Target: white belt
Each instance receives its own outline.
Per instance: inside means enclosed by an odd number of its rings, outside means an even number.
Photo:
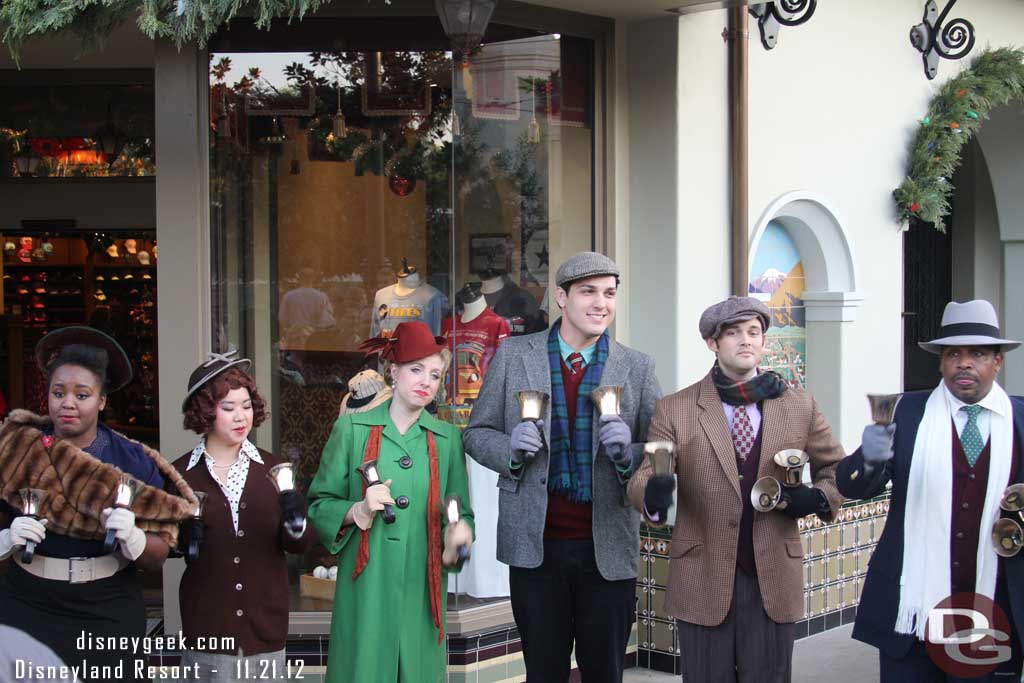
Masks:
[[[106,578],[112,576],[129,564],[128,560],[118,554],[114,554],[91,558],[74,558],[66,559],[35,555],[30,565],[21,562],[22,552],[20,548],[14,552],[17,562],[17,566],[27,572],[44,579],[73,583],[85,583]]]

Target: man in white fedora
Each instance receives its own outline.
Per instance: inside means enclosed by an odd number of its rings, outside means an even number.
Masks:
[[[1004,515],[999,504],[1007,485],[1024,482],[1021,467],[1021,442],[1024,437],[1024,398],[1009,396],[996,381],[1005,353],[1020,346],[1020,342],[1002,338],[995,310],[987,300],[947,304],[938,338],[919,346],[938,355],[942,381],[933,391],[903,394],[891,425],[870,425],[864,429],[861,447],[841,462],[836,476],[840,492],[848,498],[867,499],[884,493],[887,482],[892,482],[891,502],[885,529],[871,559],[852,636],[879,649],[881,683],[939,681],[1020,681],[1021,646],[1014,623],[1024,625],[1024,554],[1000,558],[992,541],[993,524]],[[983,640],[967,630],[961,646],[951,632],[962,629],[989,627],[999,632]],[[967,608],[962,617],[940,621],[935,606]],[[984,614],[987,621],[969,616],[972,609]],[[944,636],[955,642],[944,645],[937,636]],[[929,619],[943,628],[932,630]]]

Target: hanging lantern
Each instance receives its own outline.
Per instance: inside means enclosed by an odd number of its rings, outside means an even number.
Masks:
[[[454,52],[464,59],[481,44],[488,23],[496,5],[496,0],[435,0],[435,7],[445,32],[451,43]]]
[[[35,174],[43,158],[33,150],[30,144],[26,144],[14,155],[14,159],[19,176],[31,176]]]
[[[126,136],[119,126],[113,121],[108,107],[107,121],[97,130],[93,137],[96,142],[97,148],[103,157],[105,162],[109,165],[113,164],[120,155],[127,140]]]
[[[541,141],[541,135],[540,126],[537,120],[536,113],[536,86],[535,82],[531,81],[533,94],[532,118],[528,126],[528,134],[527,138],[529,143],[534,144],[539,144]]]
[[[343,138],[347,136],[347,128],[343,112],[342,103],[342,90],[339,82],[337,85],[337,108],[333,123],[333,134],[335,138]]]
[[[231,137],[231,125],[227,97],[227,91],[226,87],[221,87],[221,112],[218,118],[217,131],[218,137],[225,138]]]

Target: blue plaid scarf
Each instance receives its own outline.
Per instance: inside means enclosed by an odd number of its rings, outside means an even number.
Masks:
[[[590,393],[599,386],[608,354],[609,344],[607,331],[598,339],[593,357],[588,365],[578,391],[574,429],[570,432],[566,398],[561,369],[561,353],[558,336],[560,327],[560,319],[549,330],[548,349],[552,391],[551,401],[550,456],[548,490],[575,503],[589,503],[592,499],[592,443],[593,415]]]

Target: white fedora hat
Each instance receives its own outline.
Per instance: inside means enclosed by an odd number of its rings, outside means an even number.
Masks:
[[[926,351],[937,354],[941,354],[941,348],[945,346],[999,346],[1001,351],[1008,351],[1017,348],[1022,342],[1001,338],[997,314],[991,303],[981,298],[963,303],[951,302],[945,306],[938,338],[928,342],[920,342],[919,346]]]

